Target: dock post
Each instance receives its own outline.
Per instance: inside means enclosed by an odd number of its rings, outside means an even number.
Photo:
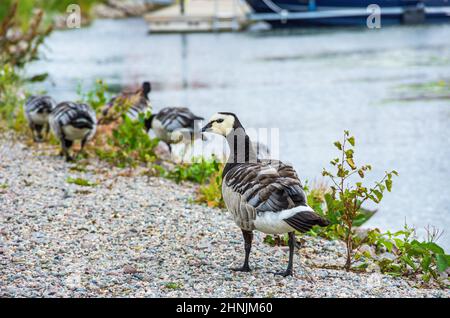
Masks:
[[[316,11],[317,7],[316,6],[316,1],[314,0],[309,0],[308,5],[308,11]]]
[[[180,2],[180,14],[183,15],[185,14],[185,0],[179,0]]]
[[[218,9],[219,11],[218,4],[218,0],[214,0],[214,9],[213,26],[213,31],[216,32],[218,27],[217,28],[218,20]]]
[[[238,0],[232,0],[233,2],[232,1],[233,10],[232,8],[233,16],[233,27],[232,25],[233,31],[237,31],[239,28],[237,12],[237,1],[240,1]]]

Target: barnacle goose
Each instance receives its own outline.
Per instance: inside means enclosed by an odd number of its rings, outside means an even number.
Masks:
[[[119,95],[112,98],[102,110],[102,115],[106,117],[110,110],[115,106],[121,106],[128,107],[126,114],[130,119],[137,120],[139,116],[142,112],[144,114],[151,111],[151,105],[149,101],[148,95],[151,91],[151,86],[150,82],[143,82],[142,87],[136,91],[132,92],[123,92]]]
[[[50,116],[50,125],[55,136],[60,140],[62,148],[61,154],[65,156],[67,161],[73,160],[69,153],[69,150],[75,140],[81,140],[81,147],[80,152],[82,151],[86,142],[94,136],[96,129],[96,123],[97,123],[95,111],[89,105],[71,102],[62,102],[56,106]]]
[[[195,137],[196,133],[200,133],[199,121],[203,120],[204,118],[194,115],[188,108],[182,107],[167,107],[162,109],[158,113],[150,115],[145,121],[145,125],[148,132],[152,128],[157,137],[168,145],[170,151],[171,153],[171,144],[175,144],[183,141],[185,144],[185,153],[187,145],[191,143]]]
[[[56,104],[53,98],[49,96],[30,96],[27,100],[25,104],[25,115],[32,133],[34,141],[41,142],[43,138],[42,132],[44,129],[47,136],[49,132],[49,115],[52,111]]]
[[[223,171],[222,193],[226,206],[233,216],[235,223],[241,228],[245,243],[245,260],[243,266],[233,270],[250,272],[249,259],[253,236],[253,229],[269,234],[278,234],[289,233],[289,261],[287,270],[276,274],[287,276],[293,274],[293,259],[295,243],[295,231],[306,232],[315,225],[326,226],[330,223],[316,213],[306,204],[306,197],[299,179],[293,167],[280,161],[258,159],[249,138],[236,115],[232,113],[217,113],[212,117],[207,125],[202,128],[202,132],[209,132],[224,136],[227,140],[230,147],[230,155]]]

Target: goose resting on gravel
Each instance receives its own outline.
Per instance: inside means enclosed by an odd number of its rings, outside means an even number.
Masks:
[[[279,161],[262,160],[257,158],[249,138],[239,120],[235,114],[222,112],[214,115],[201,132],[211,132],[225,137],[230,147],[230,155],[223,171],[222,194],[228,210],[232,213],[235,223],[241,228],[245,243],[245,260],[243,266],[234,270],[247,272],[251,270],[249,266],[249,257],[253,236],[253,229],[269,234],[278,234],[289,233],[289,262],[286,271],[275,273],[284,276],[293,275],[293,259],[295,244],[295,231],[306,232],[311,229],[314,225],[327,226],[329,222],[316,213],[306,204],[306,197],[299,179],[293,167]]]
[[[25,114],[35,142],[41,142],[43,139],[42,131],[44,130],[47,136],[49,132],[49,116],[56,104],[53,98],[49,96],[30,96],[27,100],[25,104]]]
[[[93,137],[96,131],[96,125],[97,121],[95,112],[92,107],[86,104],[80,104],[72,102],[62,102],[55,107],[50,116],[50,125],[55,136],[60,140],[62,148],[61,154],[65,156],[67,161],[73,160],[69,153],[69,150],[75,140],[81,140],[81,147],[80,152],[82,151],[87,141]]]

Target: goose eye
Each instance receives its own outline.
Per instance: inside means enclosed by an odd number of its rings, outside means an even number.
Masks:
[[[216,121],[217,123],[221,123],[225,120],[223,119],[217,119]]]

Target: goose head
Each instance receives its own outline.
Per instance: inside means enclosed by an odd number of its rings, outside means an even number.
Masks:
[[[235,129],[242,128],[242,126],[239,120],[235,114],[223,112],[220,112],[213,115],[208,122],[208,124],[203,127],[202,130],[203,133],[206,132],[217,134],[225,137],[232,133]]]

